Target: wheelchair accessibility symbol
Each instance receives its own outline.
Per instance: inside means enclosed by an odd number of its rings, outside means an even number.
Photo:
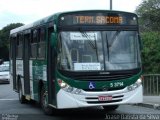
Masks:
[[[95,83],[93,82],[89,82],[89,89],[95,89]]]

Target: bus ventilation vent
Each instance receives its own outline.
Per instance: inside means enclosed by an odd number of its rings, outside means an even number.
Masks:
[[[108,101],[87,101],[88,104],[95,104],[108,103],[113,103],[122,101],[122,99],[118,100],[114,100]]]

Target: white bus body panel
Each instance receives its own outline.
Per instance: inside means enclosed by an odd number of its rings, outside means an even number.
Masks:
[[[109,91],[95,92],[88,92],[82,91],[81,94],[75,94],[69,93],[65,91],[62,89],[58,92],[57,97],[57,108],[63,109],[64,108],[75,108],[84,107],[101,106],[114,105],[129,104],[142,103],[143,101],[142,86],[141,84],[138,88],[132,91],[128,91],[127,87],[122,90]],[[107,95],[116,96],[122,96],[120,95],[124,96],[120,98],[114,98],[111,100],[117,100],[121,99],[123,100],[119,102],[105,103],[87,103],[87,101],[91,101],[95,102],[94,101],[98,102],[98,100],[98,96],[109,96]],[[92,97],[97,98],[97,99],[89,99],[87,100],[86,97]]]

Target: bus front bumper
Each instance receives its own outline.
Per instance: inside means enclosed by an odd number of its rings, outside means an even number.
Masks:
[[[142,85],[139,86],[139,87],[131,91],[128,90],[127,87],[121,90],[110,91],[94,92],[87,92],[82,90],[80,94],[76,94],[67,92],[62,89],[58,92],[57,97],[57,108],[61,109],[66,108],[75,108],[86,107],[101,106],[114,105],[129,104],[142,103],[143,99]],[[105,100],[100,101],[99,98],[101,96],[112,96],[112,98],[113,99],[104,101]]]

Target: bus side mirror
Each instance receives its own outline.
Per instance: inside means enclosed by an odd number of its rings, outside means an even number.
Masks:
[[[51,35],[51,46],[54,48],[56,48],[57,43],[56,36],[56,35],[57,34],[53,33]]]
[[[55,33],[52,33],[51,36],[51,42],[50,40],[51,44],[51,45],[53,49],[51,49],[55,52],[52,52],[56,55],[55,56],[58,54],[57,47],[57,38]]]
[[[138,36],[139,40],[140,50],[143,50],[143,43],[141,38],[139,34]]]

